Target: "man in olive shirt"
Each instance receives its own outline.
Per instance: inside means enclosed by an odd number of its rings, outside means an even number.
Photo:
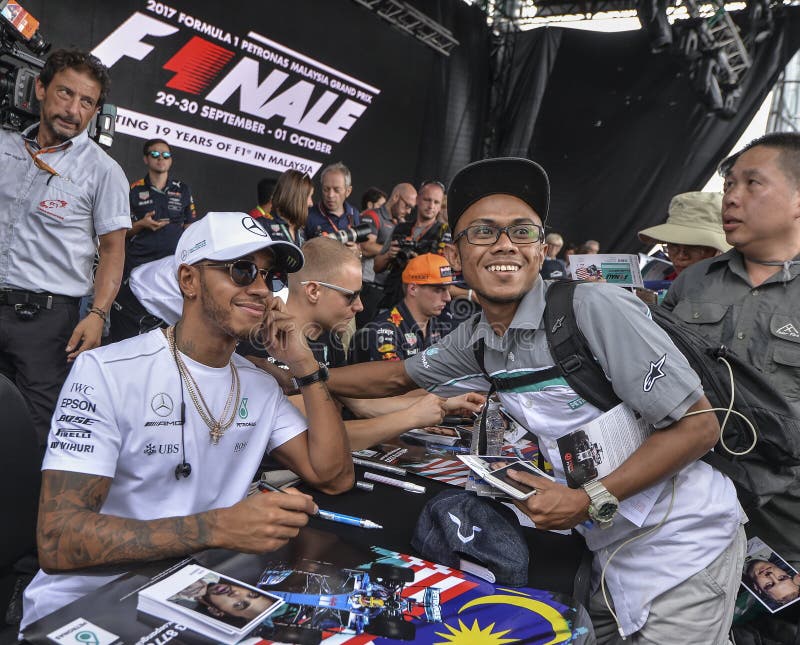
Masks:
[[[726,239],[735,248],[725,253],[690,266],[679,275],[667,294],[663,304],[682,320],[713,343],[724,344],[763,372],[767,381],[791,403],[800,407],[800,279],[796,279],[800,271],[800,133],[771,133],[754,141],[720,165],[725,180],[722,215]],[[796,481],[784,493],[775,496],[761,508],[747,511],[750,521],[746,526],[749,536],[757,535],[796,567],[800,560],[800,481]]]

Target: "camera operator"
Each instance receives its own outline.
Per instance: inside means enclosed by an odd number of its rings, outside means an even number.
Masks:
[[[392,263],[399,251],[399,243],[391,241],[394,228],[408,216],[414,207],[417,197],[416,189],[409,183],[400,183],[394,187],[387,202],[377,208],[363,211],[361,215],[362,221],[369,222],[375,235],[375,241],[368,240],[362,246],[364,256],[362,261],[363,283],[361,299],[365,309],[356,315],[356,325],[359,329],[372,320],[377,312],[384,293],[384,286]]]
[[[444,185],[437,181],[425,181],[422,185],[417,196],[417,216],[415,220],[401,222],[395,227],[392,237],[393,242],[397,242],[399,250],[392,264],[385,283],[384,295],[379,307],[389,308],[402,298],[402,273],[410,259],[424,253],[444,254],[445,244],[451,240],[448,224],[438,221],[437,216],[441,210],[445,192]]]
[[[337,236],[348,229],[353,229],[361,224],[358,210],[346,201],[352,190],[352,182],[350,170],[341,161],[324,167],[321,171],[320,178],[322,197],[319,203],[309,208],[308,219],[306,223],[306,239],[311,239],[325,234]],[[361,247],[350,236],[344,233],[347,245],[359,259],[362,255]]]
[[[39,443],[44,446],[54,408],[71,363],[81,352],[99,345],[104,324],[120,283],[124,260],[125,230],[131,227],[127,181],[121,167],[87,136],[86,128],[105,99],[110,79],[106,67],[95,57],[83,51],[61,49],[50,54],[36,82],[36,96],[40,103],[40,121],[22,132],[0,131],[0,328],[0,371],[16,383],[28,401]],[[79,299],[93,291],[92,268],[98,236],[100,257],[94,281],[94,302],[86,317],[79,321]]]

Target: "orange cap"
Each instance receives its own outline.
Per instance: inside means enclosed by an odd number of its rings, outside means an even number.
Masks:
[[[440,255],[429,253],[412,258],[408,263],[402,274],[402,282],[406,284],[410,283],[427,285],[436,284],[449,284],[453,282],[453,278],[452,269],[445,258]]]

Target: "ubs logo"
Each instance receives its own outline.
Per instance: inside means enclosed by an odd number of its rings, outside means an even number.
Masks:
[[[151,400],[151,408],[154,413],[161,417],[166,417],[172,414],[174,406],[172,399],[168,394],[162,392],[155,395]]]

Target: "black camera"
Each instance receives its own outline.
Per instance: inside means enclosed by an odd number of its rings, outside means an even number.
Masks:
[[[33,54],[45,54],[51,47],[42,37],[38,29],[38,21],[32,16],[15,0],[0,0],[0,127],[20,131],[38,121],[39,105],[35,93],[35,82],[45,61]],[[22,50],[21,42],[31,53]]]
[[[436,240],[423,240],[415,241],[406,237],[401,233],[393,235],[392,242],[397,242],[399,249],[396,259],[403,264],[407,263],[413,256],[431,252],[436,244]]]
[[[344,244],[349,242],[360,243],[366,240],[368,236],[373,232],[368,223],[360,223],[360,224],[335,231],[336,232],[323,232],[322,235],[335,239]]]

